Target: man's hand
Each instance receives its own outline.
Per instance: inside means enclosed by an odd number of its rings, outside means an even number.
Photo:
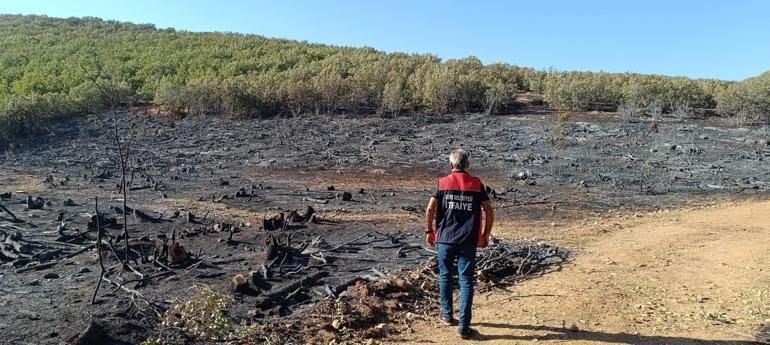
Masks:
[[[426,236],[426,244],[430,247],[435,247],[435,233],[427,233]]]
[[[482,238],[478,246],[483,248],[488,246],[490,241],[491,232],[494,222],[494,213],[492,205],[490,201],[486,200],[487,201],[482,202],[482,207],[484,211],[485,215],[484,232]]]
[[[435,214],[438,202],[438,201],[435,197],[431,197],[428,204],[426,208],[425,224],[426,234],[426,244],[431,247],[435,247]]]

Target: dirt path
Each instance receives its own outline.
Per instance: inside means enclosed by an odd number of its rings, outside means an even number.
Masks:
[[[638,215],[617,221],[590,221],[560,231],[564,243],[582,243],[573,264],[560,271],[514,286],[509,294],[497,292],[477,296],[474,314],[474,325],[479,331],[484,342],[494,344],[522,344],[531,342],[569,344],[751,344],[761,325],[770,322],[770,201],[745,201],[693,210],[657,212],[653,215]],[[439,327],[437,322],[427,321],[415,325],[415,332],[392,342],[422,344],[435,343],[446,344],[467,343],[457,338],[453,328]],[[504,228],[496,230],[508,236],[517,230],[511,228]],[[536,231],[529,230],[532,236],[537,237]]]

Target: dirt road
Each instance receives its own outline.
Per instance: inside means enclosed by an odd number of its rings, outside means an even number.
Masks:
[[[572,265],[543,277],[524,282],[510,289],[510,293],[497,292],[477,295],[473,323],[480,334],[479,340],[492,344],[558,343],[565,344],[752,344],[762,324],[770,324],[770,201],[745,201],[682,211],[668,211],[622,216],[605,215],[568,227],[523,230],[511,224],[504,224],[496,230],[503,236],[551,237],[551,241],[576,244],[579,249]],[[422,344],[437,343],[444,344],[467,343],[456,336],[453,328],[446,328],[431,320],[415,325],[415,333],[405,334],[392,342]]]

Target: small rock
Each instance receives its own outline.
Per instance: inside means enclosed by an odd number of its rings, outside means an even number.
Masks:
[[[59,278],[59,276],[58,274],[53,272],[48,272],[50,273],[46,273],[43,277],[45,279],[55,279]]]
[[[79,273],[83,274],[88,273],[92,272],[91,271],[88,267],[84,267],[79,270]]]
[[[352,199],[352,194],[348,192],[343,192],[342,194],[341,192],[340,199],[343,201],[351,201]]]
[[[335,190],[335,186],[331,185],[327,187],[328,192],[329,191],[333,191]]]
[[[76,206],[75,202],[72,199],[68,199],[63,202],[63,206],[67,206],[69,207],[73,206]]]

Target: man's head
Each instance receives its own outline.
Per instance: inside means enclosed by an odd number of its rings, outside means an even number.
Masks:
[[[459,149],[452,151],[449,156],[450,165],[450,169],[456,169],[463,170],[468,168],[469,164],[469,155],[464,149]]]

